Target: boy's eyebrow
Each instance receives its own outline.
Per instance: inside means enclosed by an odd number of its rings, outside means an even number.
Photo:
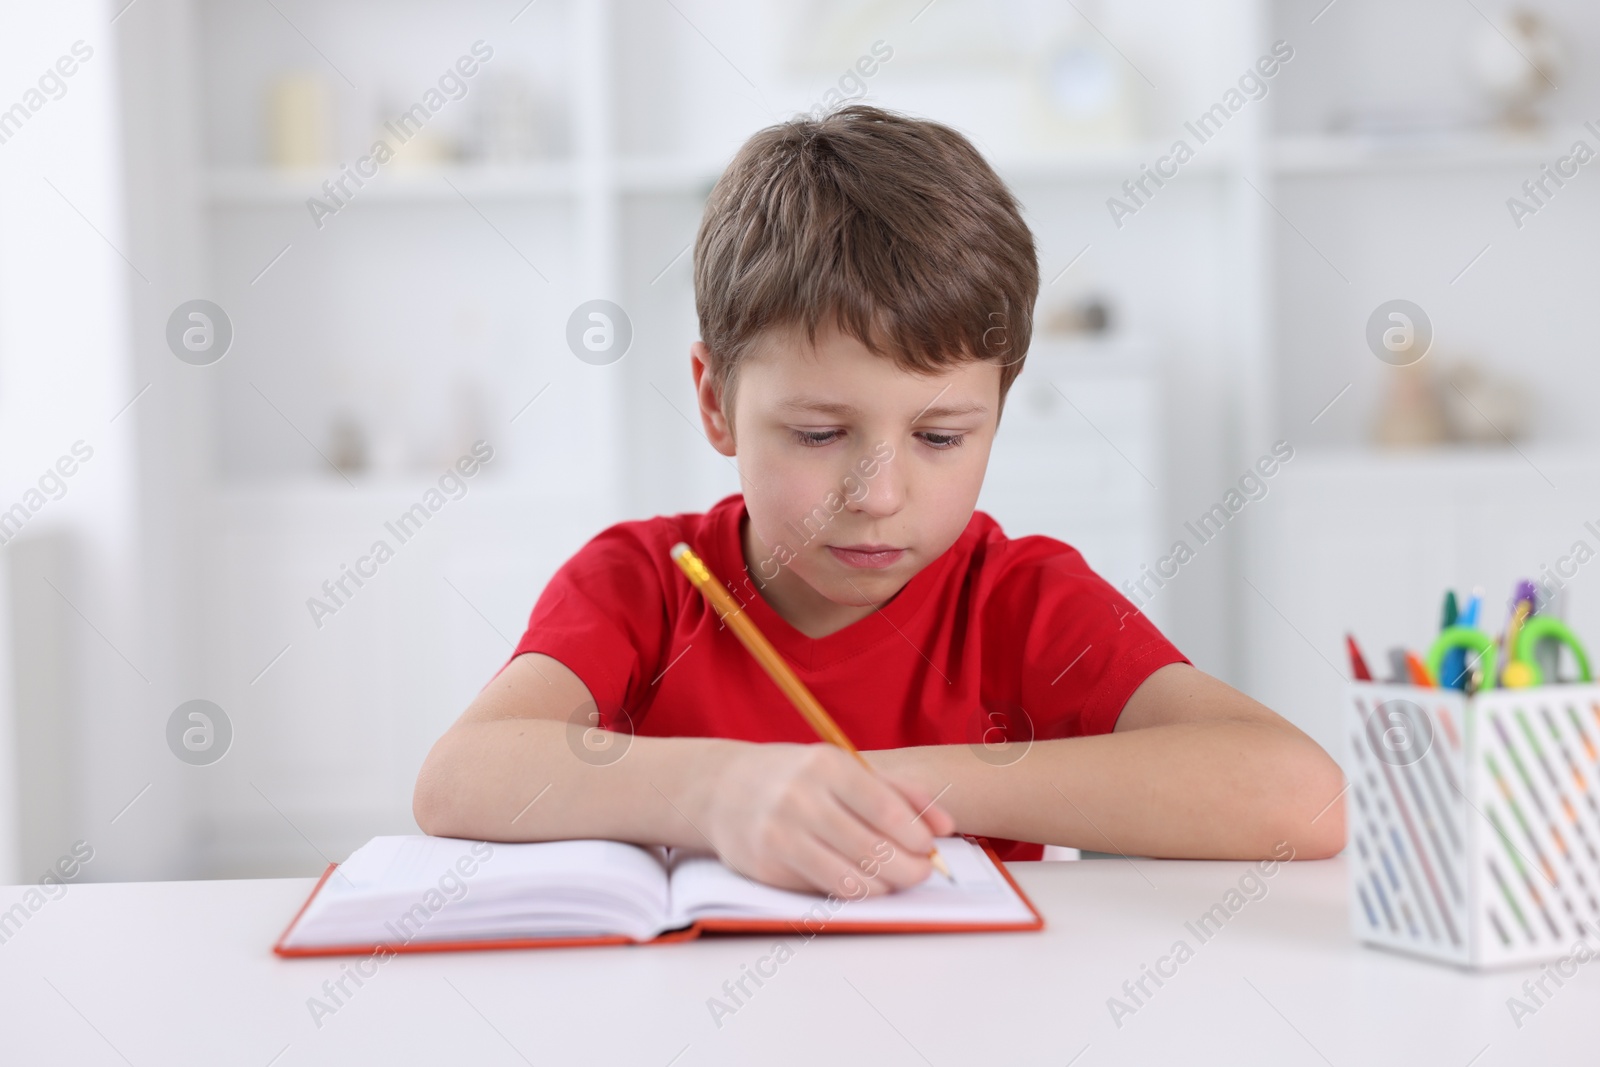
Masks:
[[[860,410],[846,403],[815,400],[802,397],[789,397],[779,401],[778,406],[786,410],[811,412],[846,417],[858,415]],[[985,414],[988,410],[987,406],[976,402],[966,402],[927,407],[920,414],[920,418],[943,418]]]

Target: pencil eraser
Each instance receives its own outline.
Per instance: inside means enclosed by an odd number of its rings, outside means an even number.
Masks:
[[[670,550],[670,555],[672,559],[676,560],[681,557],[684,553],[690,551],[690,546],[685,542],[677,542]]]

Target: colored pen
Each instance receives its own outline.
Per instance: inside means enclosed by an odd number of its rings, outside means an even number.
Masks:
[[[821,739],[852,754],[869,771],[876,772],[828,713],[738,604],[711,573],[702,559],[685,543],[679,542],[670,549],[670,555],[694,586],[703,594],[713,608]],[[954,878],[936,847],[928,855],[929,862],[949,880]]]
[[[1441,664],[1439,683],[1441,687],[1465,689],[1466,661],[1466,652],[1461,649],[1452,649],[1445,654]],[[1442,615],[1441,629],[1445,629],[1457,623],[1459,616],[1457,600],[1454,590],[1448,590],[1445,597]]]
[[[1404,684],[1411,680],[1411,672],[1406,658],[1407,650],[1402,646],[1393,646],[1388,651],[1390,670],[1390,675],[1387,681],[1394,684]]]
[[[1474,586],[1466,605],[1459,614],[1457,624],[1462,626],[1473,627],[1477,626],[1483,598],[1483,590],[1481,586]],[[1464,653],[1462,671],[1466,675],[1462,680],[1462,688],[1469,692],[1475,692],[1482,689],[1481,665],[1472,667],[1469,672],[1465,664]]]
[[[1404,660],[1407,671],[1408,677],[1412,684],[1423,687],[1436,687],[1436,682],[1429,672],[1427,667],[1416,653],[1406,649],[1404,653]]]
[[[1373,677],[1352,634],[1347,633],[1346,637],[1347,649],[1351,665],[1353,679],[1361,681],[1372,681]]]

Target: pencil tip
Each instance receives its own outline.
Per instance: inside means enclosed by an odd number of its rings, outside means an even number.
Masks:
[[[936,848],[929,854],[929,859],[932,866],[943,875],[947,880],[954,881],[953,876],[946,862]]]

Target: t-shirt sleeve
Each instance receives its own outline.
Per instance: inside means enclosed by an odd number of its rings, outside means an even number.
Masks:
[[[990,654],[1009,663],[1007,692],[995,694],[997,704],[1015,703],[1031,724],[1033,737],[1044,739],[1111,733],[1130,695],[1157,669],[1171,663],[1190,662],[1140,610],[1093,570],[1073,547],[1045,538],[1027,538],[1031,544],[1012,543],[1020,559],[1004,571],[990,603],[987,630],[1010,647],[991,648]]]
[[[642,680],[654,675],[670,625],[655,557],[665,552],[653,553],[640,523],[623,523],[599,533],[556,571],[537,600],[525,631],[510,659],[533,651],[547,655],[567,666],[585,683],[595,701],[603,729],[630,729],[617,710],[628,708],[630,695],[642,691]]]

